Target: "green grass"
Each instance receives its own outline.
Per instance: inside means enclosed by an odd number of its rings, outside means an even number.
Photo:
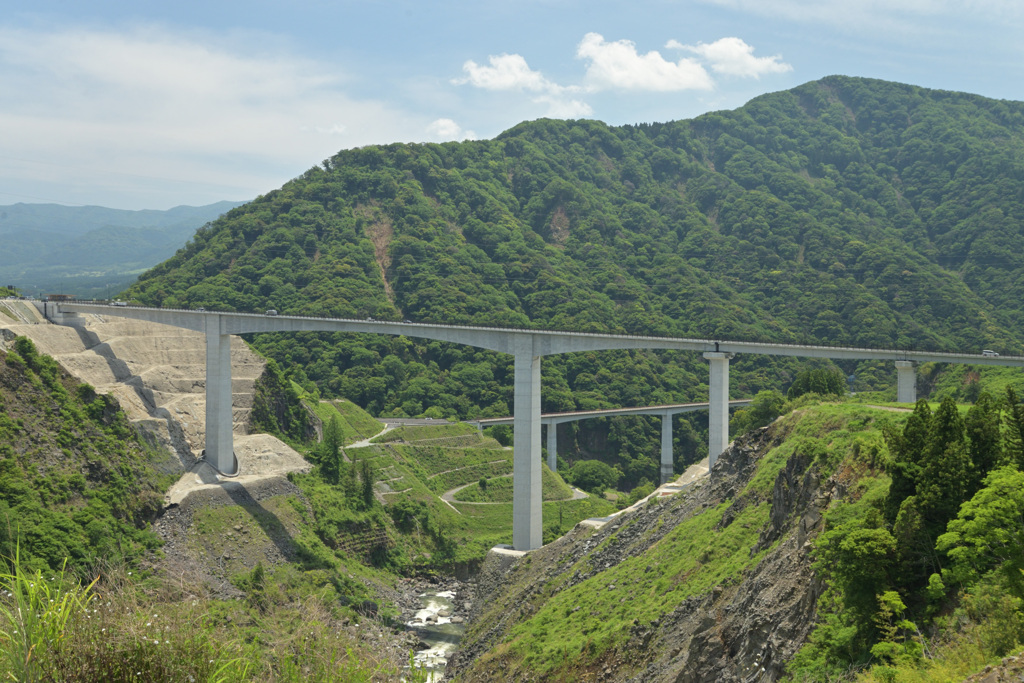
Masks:
[[[502,449],[478,448],[448,448],[436,446],[426,446],[394,444],[373,447],[377,453],[388,453],[397,469],[417,478],[436,494],[478,480],[482,477],[491,477],[512,472],[512,452]],[[363,451],[350,451],[352,457]]]
[[[401,441],[412,443],[426,441],[434,444],[438,439],[455,437],[478,436],[478,431],[475,426],[464,423],[452,423],[448,424],[400,426],[373,440],[374,443],[379,443]]]
[[[276,549],[290,553],[299,552],[293,540],[299,533],[303,520],[288,496],[275,496],[256,503],[218,506],[205,506],[197,508],[193,514],[193,528],[188,540],[189,547],[205,558],[215,558],[227,577],[246,570],[268,555],[266,551]]]
[[[353,433],[360,438],[353,440],[359,440],[369,438],[383,430],[383,425],[356,404],[344,399],[340,399],[329,403],[334,407],[346,422]]]
[[[769,506],[767,502],[749,505],[724,529],[715,529],[730,504],[726,502],[691,518],[676,527],[641,556],[634,556],[572,587],[566,587],[569,578],[579,569],[587,570],[588,558],[570,567],[546,585],[536,612],[513,628],[503,645],[480,659],[481,667],[506,666],[510,677],[528,672],[542,676],[570,678],[574,672],[629,638],[629,631],[635,620],[644,624],[662,617],[688,596],[705,593],[715,586],[738,578],[743,571],[759,562],[764,552],[751,556],[751,550],[768,518]],[[616,543],[614,534],[606,543]],[[658,567],[658,571],[648,571],[651,566]]]
[[[305,398],[306,405],[311,408],[324,425],[328,424],[332,417],[337,419],[343,435],[342,445],[348,445],[372,437],[380,432],[384,426],[354,403],[345,400],[325,401],[317,401]]]
[[[1019,368],[995,366],[978,366],[955,364],[943,366],[929,362],[919,367],[919,372],[928,375],[934,375],[935,381],[932,397],[939,402],[948,395],[959,401],[970,401],[970,384],[977,383],[980,390],[989,392],[996,399],[1005,398],[1007,386],[1012,386],[1019,396],[1024,394],[1024,381]]]
[[[511,503],[513,499],[513,478],[509,476],[488,478],[486,491],[480,487],[479,481],[465,489],[458,492],[454,497],[456,501],[463,502],[492,503]],[[573,490],[559,477],[550,471],[545,465],[542,469],[542,500],[569,500],[573,495]]]
[[[823,478],[834,472],[851,481],[850,503],[830,512],[829,523],[841,523],[844,516],[862,514],[865,507],[876,506],[889,487],[887,476],[862,476],[877,470],[888,456],[881,434],[882,423],[902,424],[910,413],[881,410],[861,404],[840,402],[805,406],[782,418],[772,428],[782,443],[762,456],[752,477],[734,501],[726,501],[682,521],[640,555],[631,556],[573,586],[572,582],[593,572],[590,554],[550,579],[523,604],[505,604],[500,601],[480,620],[483,625],[496,614],[519,609],[525,616],[477,661],[481,670],[504,670],[511,679],[529,674],[549,680],[574,680],[593,673],[592,667],[602,665],[616,648],[629,641],[634,624],[645,625],[662,618],[688,597],[707,594],[714,586],[732,586],[769,551],[751,554],[769,517],[771,496],[778,475],[792,457],[803,454],[819,467]],[[725,528],[717,528],[731,503],[737,516]],[[672,506],[683,504],[686,495],[648,504]],[[628,528],[629,522],[602,542],[602,546],[618,543],[617,537]],[[545,526],[558,510],[545,505]]]
[[[888,423],[902,426],[910,412],[893,412],[854,403],[828,403],[798,410],[782,418],[776,428],[784,431],[785,441],[765,455],[755,475],[744,490],[761,494],[770,492],[778,473],[794,453],[802,453],[811,457],[821,465],[824,476],[828,476],[849,456],[855,453],[872,466],[881,464],[887,456],[887,449],[880,431],[881,424]]]
[[[503,491],[511,492],[511,477],[499,477],[512,472],[512,452],[504,449],[458,448],[396,444],[385,444],[347,451],[354,458],[371,457],[375,467],[389,479],[388,486],[395,490],[409,489],[399,493],[391,493],[384,496],[390,506],[403,499],[422,501],[431,511],[431,515],[445,526],[457,545],[455,561],[480,561],[495,544],[512,542],[512,507],[510,494],[506,502],[484,505],[456,502],[450,507],[441,502],[438,496],[448,490],[466,484],[477,484],[482,476],[486,476]],[[560,477],[543,466],[542,479],[544,506],[543,510],[545,543],[566,532],[583,519],[608,515],[616,510],[612,504],[591,497],[577,501],[570,500],[573,491]]]
[[[460,512],[459,519],[460,527],[465,529],[465,541],[474,543],[483,554],[492,547],[500,543],[512,544],[512,504],[480,505],[454,503],[456,509]],[[582,520],[595,517],[604,517],[615,512],[617,508],[612,504],[592,496],[581,500],[571,500],[549,501],[543,503],[543,511],[544,543],[548,543],[565,534]]]
[[[24,571],[16,562],[8,573],[0,574],[0,657],[7,681],[110,681],[114,683],[195,681],[229,683],[258,680],[380,682],[397,680],[426,681],[424,671],[403,672],[404,658],[393,658],[380,648],[375,630],[362,633],[345,628],[346,623],[359,620],[359,615],[340,602],[332,584],[324,572],[299,572],[288,564],[272,572],[260,572],[260,580],[250,583],[245,600],[203,600],[180,586],[151,582],[139,584],[114,567],[103,575],[103,582],[80,586],[66,575]]]

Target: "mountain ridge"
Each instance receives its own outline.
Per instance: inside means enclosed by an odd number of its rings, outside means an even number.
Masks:
[[[758,98],[733,112],[715,112],[687,121],[612,127],[599,122],[542,120],[518,124],[493,140],[437,144],[395,144],[342,151],[283,186],[209,224],[171,259],[143,275],[127,294],[145,304],[399,320],[544,327],[662,335],[944,350],[985,348],[1013,354],[1023,350],[1024,258],[1015,247],[1024,232],[1024,105],[863,79],[833,77]],[[511,411],[507,359],[479,351],[366,337],[258,335],[252,343],[290,370],[299,384],[331,396],[345,396],[378,415],[499,416]],[[552,356],[544,361],[543,411],[704,400],[708,386],[702,360],[668,352]],[[657,480],[658,433],[655,424],[610,422],[580,432],[565,454],[569,464],[597,441],[636,455],[625,481]],[[740,356],[732,365],[734,396],[787,386],[805,363]],[[873,363],[838,363],[844,375],[855,375],[855,391],[887,390],[895,384],[893,367]],[[676,431],[678,470],[702,457],[703,422],[685,419]]]

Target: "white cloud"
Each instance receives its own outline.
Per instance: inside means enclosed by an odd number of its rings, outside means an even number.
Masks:
[[[546,116],[553,118],[566,119],[585,118],[593,115],[593,108],[588,104],[581,100],[549,95],[543,95],[533,99],[533,102],[548,105]]]
[[[792,66],[781,61],[781,56],[757,57],[753,55],[754,48],[737,37],[726,37],[709,44],[699,43],[695,46],[684,45],[672,39],[665,46],[670,49],[681,49],[695,53],[707,61],[714,72],[734,76],[758,78],[762,74],[787,72],[792,70]]]
[[[0,27],[0,130],[5,130],[4,153],[21,165],[0,164],[0,180],[23,186],[33,178],[45,187],[70,187],[89,174],[91,185],[106,185],[108,194],[120,194],[120,199],[52,195],[38,188],[26,193],[58,201],[102,202],[126,208],[158,208],[164,204],[246,198],[272,189],[342,148],[422,136],[422,120],[381,103],[349,96],[336,67],[295,57],[283,51],[270,52],[261,37],[187,36],[158,27],[140,27],[122,31],[73,28],[38,31]]]
[[[488,61],[491,66],[483,66],[472,60],[466,61],[462,67],[467,76],[451,81],[458,85],[467,84],[483,89],[495,91],[527,91],[539,94],[530,101],[546,106],[546,116],[554,118],[579,118],[591,115],[594,111],[587,103],[577,99],[572,99],[568,94],[578,92],[580,88],[573,86],[562,86],[549,80],[540,72],[530,68],[525,58],[518,54],[489,55]]]
[[[452,80],[455,85],[467,84],[490,91],[513,91],[535,93],[531,101],[546,107],[546,115],[555,118],[574,118],[589,117],[594,114],[593,106],[577,96],[586,93],[594,94],[603,91],[676,92],[690,90],[712,90],[714,82],[702,60],[716,73],[757,77],[762,74],[783,72],[791,69],[779,56],[755,57],[751,46],[737,38],[723,38],[713,43],[687,47],[673,40],[665,47],[690,51],[698,56],[669,61],[656,50],[641,54],[634,43],[628,40],[606,41],[602,35],[592,32],[586,34],[577,46],[576,57],[587,62],[582,85],[561,85],[548,79],[542,72],[531,68],[524,57],[518,54],[505,54],[489,57],[486,67],[470,59],[463,64],[464,77]]]
[[[579,44],[576,57],[590,61],[585,78],[587,85],[594,90],[615,89],[666,92],[696,89],[704,90],[712,88],[713,82],[704,67],[694,60],[686,58],[673,62],[664,59],[659,52],[653,51],[640,55],[632,41],[624,40],[606,42],[599,33],[587,33]]]
[[[463,64],[463,70],[467,75],[463,78],[453,80],[455,84],[468,84],[488,90],[524,90],[538,92],[548,92],[557,91],[561,88],[546,79],[540,72],[531,69],[524,58],[518,54],[504,54],[488,57],[490,66],[483,66],[470,59]]]
[[[466,140],[472,140],[476,139],[476,134],[470,130],[463,130],[460,125],[450,118],[441,118],[434,121],[427,126],[427,131],[430,136],[441,141]]]

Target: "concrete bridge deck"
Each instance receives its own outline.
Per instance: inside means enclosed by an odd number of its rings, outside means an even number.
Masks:
[[[664,486],[671,478],[674,471],[672,418],[675,414],[707,410],[711,407],[710,402],[697,403],[673,404],[640,407],[620,408],[543,414],[539,416],[542,424],[546,427],[548,466],[554,472],[557,467],[557,425],[568,422],[595,418],[632,415],[653,415],[662,417],[662,431],[660,461],[660,483]],[[477,424],[479,428],[490,426],[514,424],[514,416],[496,418],[483,418],[466,422]],[[743,407],[752,403],[751,399],[728,400],[729,408]]]
[[[916,401],[914,362],[947,362],[1024,367],[1024,357],[981,354],[745,342],[717,340],[450,325],[227,312],[180,310],[111,305],[97,302],[36,302],[36,306],[54,323],[75,325],[79,312],[145,320],[203,332],[206,340],[206,458],[223,473],[233,474],[236,466],[232,443],[230,335],[266,332],[320,331],[399,335],[463,344],[514,355],[514,472],[513,545],[524,551],[542,545],[541,492],[541,464],[540,361],[543,356],[571,352],[619,349],[663,349],[701,352],[710,365],[709,392],[709,469],[713,470],[715,458],[728,446],[729,360],[737,353],[840,359],[889,360],[896,362],[899,402]]]

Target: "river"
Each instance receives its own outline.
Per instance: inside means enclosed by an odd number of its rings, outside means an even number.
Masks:
[[[455,591],[427,591],[419,596],[423,606],[406,625],[411,630],[429,647],[415,652],[414,658],[416,665],[425,668],[431,673],[430,681],[442,680],[447,659],[457,646],[465,629],[465,623],[453,623],[451,615],[455,610]]]

